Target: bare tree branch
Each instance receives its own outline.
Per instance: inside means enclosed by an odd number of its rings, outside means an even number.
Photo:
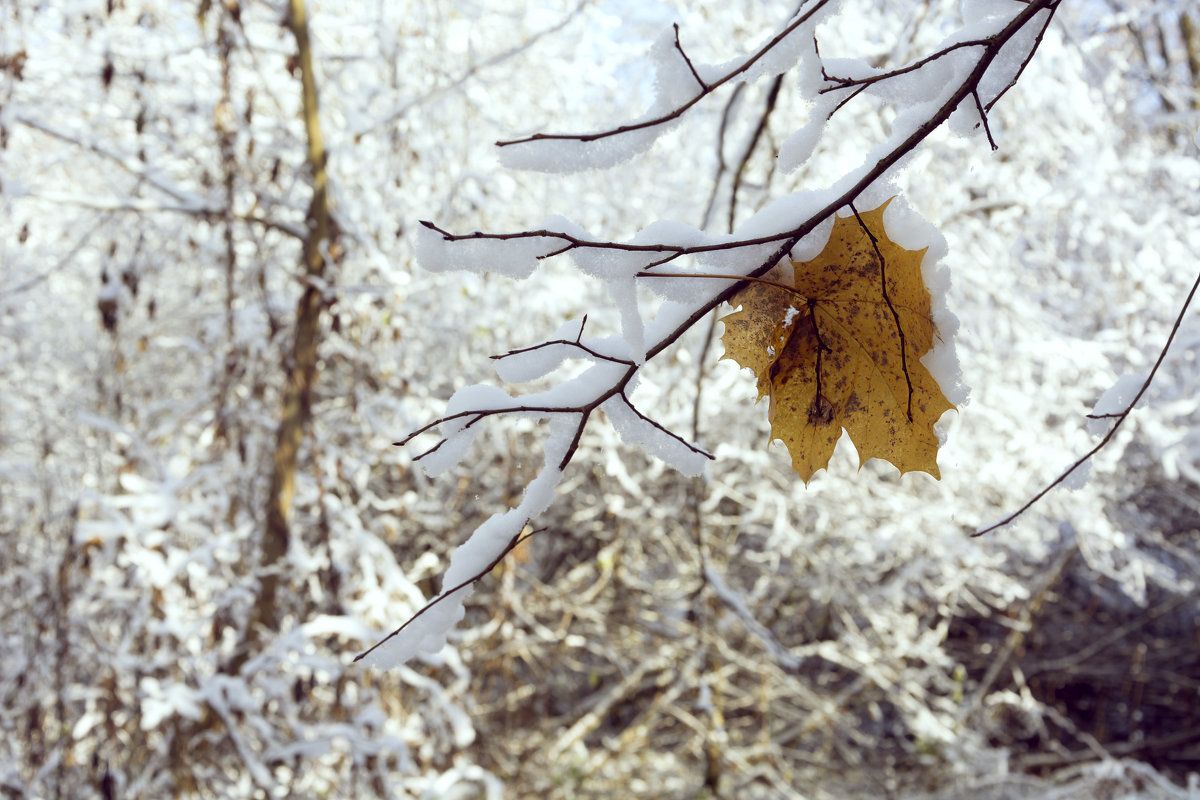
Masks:
[[[1008,525],[1023,514],[1109,444],[1120,427],[1130,415],[1137,404],[1149,388],[1165,358],[1179,330],[1183,320],[1200,286],[1200,274],[1198,274],[1176,318],[1165,343],[1159,353],[1158,358],[1135,396],[1122,411],[1112,414],[1088,415],[1091,419],[1115,419],[1113,426],[1097,445],[1082,456],[1051,482],[1019,508],[994,524],[976,531],[972,536],[978,537]]]

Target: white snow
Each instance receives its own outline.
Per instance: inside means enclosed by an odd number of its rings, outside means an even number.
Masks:
[[[497,558],[522,531],[528,521],[545,511],[553,499],[563,474],[558,465],[572,442],[575,421],[569,416],[557,416],[550,421],[550,433],[544,445],[545,462],[542,470],[527,486],[522,500],[515,508],[494,515],[477,528],[451,556],[451,563],[444,576],[442,591],[408,625],[364,659],[365,664],[384,669],[402,664],[417,655],[438,653],[445,646],[448,633],[462,618],[465,612],[463,604],[472,592],[472,581],[494,565]]]
[[[819,78],[819,64],[814,52],[813,33],[819,23],[835,13],[839,3],[830,2],[789,33],[775,46],[742,69],[756,51],[720,64],[703,64],[691,59],[691,66],[676,46],[675,31],[670,28],[664,29],[649,51],[648,57],[654,69],[654,98],[648,110],[637,118],[609,127],[633,129],[587,141],[556,134],[551,138],[506,145],[500,148],[501,163],[507,168],[556,173],[610,168],[628,160],[648,149],[659,137],[678,126],[682,118],[676,117],[644,128],[638,125],[667,116],[704,92],[696,77],[711,85],[735,70],[741,70],[734,80],[751,82],[783,73],[799,63],[804,63],[801,81],[806,86],[815,86]],[[605,132],[597,130],[579,133],[584,137]],[[681,32],[681,40],[686,38],[686,32]],[[687,51],[686,40],[680,44]]]
[[[482,273],[490,272],[518,279],[529,277],[539,265],[539,258],[560,249],[565,242],[558,238],[540,236],[499,241],[492,239],[469,239],[461,241],[446,242],[443,235],[422,225],[417,228],[415,249],[417,258],[422,267],[433,272],[464,270]]]
[[[190,720],[199,720],[202,713],[199,696],[195,689],[173,682],[163,682],[153,677],[147,676],[142,678],[139,684],[142,712],[141,725],[144,731],[158,727],[168,717],[176,714]]]
[[[684,475],[695,476],[702,474],[711,460],[638,415],[621,396],[616,396],[606,401],[601,407],[624,443],[639,447],[648,454],[664,462]]]
[[[479,422],[471,426],[472,416],[459,416],[453,419],[447,419],[440,427],[440,432],[445,442],[436,450],[425,456],[419,463],[423,471],[430,476],[438,476],[462,460],[479,430]],[[451,398],[447,405],[445,416],[449,417],[466,412],[503,410],[514,408],[515,400],[500,388],[486,385],[472,385],[459,390]]]
[[[1098,398],[1090,414],[1101,418],[1089,418],[1087,423],[1088,431],[1094,435],[1103,435],[1113,426],[1113,419],[1104,415],[1124,413],[1145,383],[1145,376],[1137,374],[1124,374]]]
[[[787,137],[780,147],[778,159],[780,169],[786,173],[791,173],[809,160],[824,134],[828,114],[835,104],[830,99],[815,106],[810,117],[810,121]],[[832,97],[826,94],[826,98]]]

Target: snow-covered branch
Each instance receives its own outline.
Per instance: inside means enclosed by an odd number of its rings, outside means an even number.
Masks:
[[[537,133],[521,138],[496,142],[496,146],[509,149],[504,155],[508,166],[518,167],[525,158],[533,159],[539,165],[531,168],[561,171],[546,161],[547,149],[544,145],[553,141],[564,146],[556,152],[576,158],[585,158],[592,167],[610,166],[648,147],[688,111],[722,86],[736,81],[751,82],[766,74],[777,75],[789,70],[805,53],[805,47],[815,46],[814,29],[830,10],[829,0],[816,0],[811,5],[806,1],[778,33],[747,57],[724,65],[696,65],[686,53],[680,41],[678,24],[663,34],[655,45],[652,54],[657,72],[656,99],[650,110],[641,118],[606,130],[584,133]],[[612,147],[579,148],[607,139],[619,139],[620,143]],[[574,169],[564,164],[566,172]]]
[[[454,234],[426,221],[417,253],[425,266],[434,270],[461,269],[528,277],[544,259],[568,255],[580,271],[606,287],[621,318],[622,337],[605,339],[555,338],[521,351],[523,380],[547,374],[572,355],[592,362],[583,372],[539,392],[513,397],[496,387],[472,386],[455,393],[443,418],[415,432],[421,433],[440,423],[442,440],[419,456],[427,469],[436,474],[457,463],[466,453],[480,420],[508,415],[548,420],[552,432],[545,445],[545,465],[517,507],[485,521],[456,553],[434,613],[427,613],[372,652],[371,663],[387,666],[442,647],[449,629],[460,616],[469,585],[488,573],[528,522],[547,507],[596,409],[603,409],[623,437],[687,474],[700,474],[709,455],[634,408],[627,400],[646,362],[661,354],[714,308],[733,297],[747,278],[763,277],[799,245],[819,245],[834,214],[890,198],[895,171],[933,131],[956,116],[974,115],[963,130],[987,123],[981,113],[1011,86],[1033,54],[1060,0],[1036,0],[1012,6],[1011,13],[973,18],[931,54],[904,68],[880,72],[861,61],[820,57],[814,27],[828,7],[819,1],[788,22],[765,46],[730,69],[697,65],[685,55],[672,30],[663,35],[652,54],[658,69],[658,103],[644,120],[591,134],[531,137],[502,145],[521,145],[522,159],[506,159],[510,165],[553,171],[592,168],[631,156],[723,82],[786,72],[799,64],[799,88],[815,106],[812,118],[783,148],[782,166],[794,168],[812,154],[828,120],[847,103],[841,93],[878,93],[898,110],[888,138],[866,150],[860,164],[826,189],[796,193],[776,200],[728,235],[713,235],[679,223],[655,222],[625,242],[601,239],[563,218],[553,218],[539,228],[508,234]],[[652,317],[644,318],[636,296],[639,280],[664,298]],[[678,280],[691,269],[673,265],[672,280],[655,279],[653,270],[687,255],[695,262],[694,280]],[[911,235],[937,242],[937,233],[909,213],[903,225]]]

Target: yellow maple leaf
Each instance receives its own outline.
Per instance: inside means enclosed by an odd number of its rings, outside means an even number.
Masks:
[[[730,301],[742,309],[723,318],[725,356],[756,373],[760,398],[770,396],[771,436],[787,445],[795,470],[807,484],[816,471],[826,467],[844,427],[856,447],[861,463],[870,458],[886,459],[903,472],[924,471],[939,479],[936,460],[938,440],[933,427],[942,414],[953,407],[920,359],[931,350],[938,335],[931,313],[931,297],[922,279],[921,264],[926,250],[906,250],[887,238],[882,216],[890,200],[875,210],[836,219],[827,245],[814,260],[792,263],[793,279],[756,280]]]

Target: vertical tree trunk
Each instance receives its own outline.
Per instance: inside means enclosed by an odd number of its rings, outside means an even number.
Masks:
[[[317,351],[322,308],[325,304],[323,289],[326,283],[326,259],[332,232],[328,203],[325,165],[326,157],[318,115],[318,101],[304,0],[290,0],[289,24],[297,43],[297,64],[302,82],[304,118],[308,142],[307,160],[312,174],[313,188],[302,252],[305,279],[303,292],[297,307],[293,349],[286,368],[288,373],[275,449],[260,564],[261,584],[247,632],[247,643],[251,645],[259,641],[261,629],[275,626],[279,620],[278,597],[290,536],[290,527],[298,452],[311,415],[311,407],[318,355]]]
[[[230,28],[234,24],[227,6],[222,6],[217,25],[217,46],[221,69],[221,93],[214,119],[220,157],[225,195],[224,223],[225,295],[225,329],[226,337],[224,361],[218,383],[216,410],[216,436],[225,443],[230,440],[228,399],[233,385],[238,360],[235,321],[237,258],[235,239],[235,205],[237,161],[235,150],[236,136],[232,90],[232,70],[231,59],[233,40]]]
[[[1185,11],[1180,16],[1180,28],[1187,55],[1187,60],[1192,87],[1191,108],[1200,110],[1200,25],[1194,20],[1189,12]]]

